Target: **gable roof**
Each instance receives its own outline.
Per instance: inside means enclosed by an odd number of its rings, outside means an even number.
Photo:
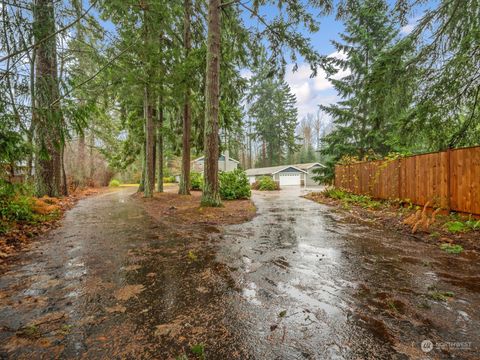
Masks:
[[[282,165],[280,166],[269,167],[261,168],[255,168],[246,170],[247,177],[248,176],[249,176],[272,175],[287,169],[289,168],[293,168],[301,172],[306,173],[306,171],[294,165]]]
[[[271,175],[275,174],[286,169],[290,167],[305,173],[311,168],[315,166],[319,166],[325,168],[327,166],[317,162],[312,163],[308,163],[289,165],[283,165],[271,167],[258,168],[254,168],[246,170],[247,177],[248,176]]]
[[[192,161],[192,162],[196,162],[204,159],[204,156],[202,156],[197,158],[193,160]],[[237,160],[231,157],[229,157],[229,160],[235,162],[239,164],[240,162]],[[222,157],[225,158],[225,156],[223,153],[219,155],[219,161]]]
[[[296,164],[293,166],[300,168],[298,169],[307,170],[317,165],[322,166],[320,167],[326,168],[326,166],[320,163],[316,162],[312,163]]]
[[[289,169],[294,169],[299,171],[300,172],[306,173],[308,172],[304,170],[297,167],[293,165],[288,165],[283,168],[279,170],[272,173],[273,174],[275,174],[283,171]]]

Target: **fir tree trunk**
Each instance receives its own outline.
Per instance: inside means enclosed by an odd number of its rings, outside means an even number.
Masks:
[[[85,187],[86,180],[85,161],[85,151],[86,145],[85,138],[85,134],[86,133],[82,132],[79,136],[78,145],[78,162],[77,167],[78,179],[80,187]]]
[[[251,123],[249,123],[249,132],[248,136],[249,156],[249,168],[253,168],[253,158],[252,151],[253,153],[252,144],[252,134]]]
[[[262,143],[262,166],[267,166],[266,161],[266,145],[264,140]]]
[[[149,84],[145,88],[145,126],[146,134],[145,132],[146,141],[145,145],[146,149],[145,158],[145,167],[144,190],[144,197],[152,197],[154,189],[155,180],[154,161],[154,152],[155,146],[154,142],[155,128],[153,117],[153,109],[151,99],[151,90]]]
[[[61,171],[61,194],[64,196],[68,196],[68,182],[65,169],[64,154],[64,152],[65,148],[63,142],[61,145]]]
[[[158,100],[158,109],[157,114],[158,118],[157,131],[157,151],[158,169],[157,192],[163,192],[163,176],[164,178],[163,167],[164,167],[163,160],[164,156],[163,151],[163,123],[164,119],[163,106],[163,101],[161,95]]]
[[[90,132],[89,141],[89,149],[90,147],[89,156],[89,181],[92,185],[93,184],[93,180],[95,173],[94,153],[95,139],[94,128],[92,125],[92,128]]]
[[[144,192],[145,187],[145,183],[146,163],[146,150],[145,141],[144,139],[142,146],[142,150],[141,159],[142,159],[141,176],[139,186],[137,190],[137,192]]]
[[[59,101],[52,105],[59,97],[56,51],[56,36],[51,36],[55,31],[55,25],[54,4],[53,0],[37,0],[34,9],[34,17],[33,30],[35,42],[40,44],[36,47],[35,67],[35,102],[32,116],[35,123],[34,141],[35,149],[35,192],[38,197],[46,195],[56,197],[61,194],[61,149],[63,145],[61,140],[62,116]]]
[[[218,122],[219,114],[219,92],[220,84],[219,80],[220,70],[220,17],[221,11],[220,4],[220,0],[209,0],[208,17],[207,59],[206,74],[206,92],[205,96],[206,106],[205,126],[204,133],[205,140],[204,149],[205,154],[204,167],[204,187],[201,202],[202,206],[220,206],[221,202],[219,193],[218,170],[219,148],[218,140],[219,126]]]
[[[190,96],[191,91],[189,85],[188,86],[189,79],[186,79],[186,87],[184,97],[183,119],[182,158],[182,170],[179,189],[179,194],[188,195],[190,194],[190,147],[191,125]],[[191,45],[190,20],[191,5],[190,0],[184,0],[184,40],[185,56],[188,57]]]

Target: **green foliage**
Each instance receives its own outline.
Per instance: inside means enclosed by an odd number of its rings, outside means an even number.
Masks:
[[[5,221],[0,219],[0,235],[7,233],[10,229],[10,228],[9,224]]]
[[[22,185],[14,185],[4,181],[0,181],[0,220],[3,224],[0,228],[3,228],[3,232],[6,232],[8,228],[8,222],[21,221],[30,221],[34,219],[34,214],[32,210],[33,202],[32,198],[28,195],[28,188]]]
[[[27,325],[17,331],[17,335],[23,337],[31,339],[36,339],[40,338],[42,334],[41,333],[40,329],[35,325]]]
[[[389,141],[391,122],[396,114],[383,108],[384,103],[389,105],[397,99],[393,97],[387,102],[381,100],[388,83],[382,80],[381,75],[385,75],[386,69],[381,70],[378,78],[372,78],[372,67],[390,45],[398,33],[388,16],[388,6],[384,0],[364,0],[351,7],[345,17],[345,33],[341,35],[343,43],[334,41],[333,43],[339,53],[344,54],[345,58],[334,58],[330,61],[336,69],[329,79],[343,99],[335,104],[320,107],[333,118],[334,130],[323,139],[324,146],[321,152],[329,157],[330,161],[326,164],[330,169],[323,178],[330,179],[333,173],[333,165],[345,155],[357,156],[362,160],[370,152],[383,155],[388,153],[391,149]],[[339,72],[349,69],[349,74],[341,78],[337,77]],[[386,66],[391,63],[385,61]]]
[[[476,0],[454,1],[441,0],[419,20],[415,29],[409,36],[420,46],[419,53],[416,59],[416,65],[426,69],[421,79],[421,86],[417,92],[414,101],[416,106],[402,124],[403,133],[407,139],[412,138],[428,150],[438,150],[450,147],[477,145],[480,134],[480,88],[477,81],[480,74],[478,45],[480,38],[480,3]],[[430,36],[424,36],[430,33],[432,29],[436,29]]]
[[[312,173],[315,175],[312,178],[316,183],[321,185],[324,184],[331,184],[333,183],[334,175],[334,164],[329,160],[328,160],[323,163],[327,167],[325,168],[321,167],[312,169]]]
[[[244,170],[238,169],[233,170],[235,171],[225,172],[221,172],[219,175],[220,195],[222,199],[228,200],[241,199],[248,199],[251,195],[251,191],[249,181],[246,174]]]
[[[205,360],[205,345],[200,343],[201,344],[196,344],[192,346],[191,347],[190,349],[193,354],[197,356],[200,360]]]
[[[444,243],[440,245],[440,249],[450,254],[458,254],[462,252],[463,251],[463,247],[462,246],[457,244]]]
[[[367,209],[371,209],[375,210],[382,207],[382,202],[374,200],[370,197],[366,195],[357,195],[343,190],[338,188],[333,187],[329,187],[321,193],[326,197],[341,201],[345,206],[354,205],[360,206]]]
[[[15,130],[16,126],[13,117],[6,116],[3,112],[2,104],[0,99],[0,170],[3,170],[4,166],[15,164],[23,159],[25,159],[27,155],[31,153],[31,148],[19,132]],[[0,91],[2,91],[1,86]]]
[[[163,177],[163,183],[176,183],[176,181],[175,176],[167,176]]]
[[[30,197],[22,196],[16,196],[12,198],[5,202],[0,201],[0,214],[2,218],[11,221],[29,221],[33,219],[32,205],[33,205],[32,199]]]
[[[195,172],[191,171],[193,172],[190,172],[190,189],[193,190],[202,190],[203,186],[203,177],[201,173]]]
[[[269,176],[263,176],[258,180],[252,184],[252,188],[256,190],[265,191],[270,191],[279,190],[279,183],[275,182],[273,178]]]
[[[444,302],[448,301],[448,298],[452,298],[455,294],[453,292],[449,291],[441,291],[436,290],[429,292],[429,294],[428,294],[430,298],[436,301],[440,301]]]
[[[109,183],[109,187],[119,187],[120,185],[120,181],[115,179],[112,179]]]
[[[255,75],[250,80],[250,92],[247,98],[251,104],[248,114],[254,120],[253,125],[254,134],[250,134],[265,144],[264,155],[260,160],[259,166],[268,166],[277,165],[283,163],[286,157],[287,153],[293,153],[299,148],[295,131],[298,124],[297,117],[296,98],[292,93],[290,88],[283,78],[271,74],[271,66],[263,55],[262,61],[255,71]]]
[[[198,257],[197,256],[193,250],[189,250],[187,254],[188,259],[193,262],[196,261],[197,261]]]
[[[446,223],[444,225],[447,230],[452,233],[459,233],[480,230],[480,220],[475,220],[471,218],[469,220],[463,221],[458,220],[456,221],[450,221]]]

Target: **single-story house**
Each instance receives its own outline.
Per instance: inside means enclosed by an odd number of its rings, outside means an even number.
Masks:
[[[230,157],[228,151],[225,151],[225,153],[220,154],[218,161],[218,170],[221,171],[228,172],[237,169],[240,163],[239,161]],[[191,161],[191,171],[199,172],[203,174],[204,170],[204,155],[198,158]],[[181,181],[180,180],[180,174],[175,175],[175,177],[177,182]]]
[[[218,161],[218,170],[226,172],[231,171],[237,169],[240,163],[239,161],[230,157],[228,151],[225,151],[225,153],[220,154]],[[192,165],[191,169],[194,171],[203,173],[204,169],[204,155],[192,161]]]
[[[304,164],[285,165],[262,168],[255,168],[246,170],[246,174],[249,179],[250,184],[254,183],[258,179],[263,176],[269,176],[279,183],[280,186],[288,186],[292,185],[301,186],[310,186],[318,184],[312,178],[318,174],[313,173],[313,169],[324,168],[326,167],[319,163],[308,163]]]

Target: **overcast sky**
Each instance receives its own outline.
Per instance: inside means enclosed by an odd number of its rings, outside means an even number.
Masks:
[[[296,72],[292,71],[294,64],[292,63],[287,66],[285,79],[286,79],[297,99],[298,115],[299,121],[309,113],[316,114],[318,109],[318,104],[326,105],[337,102],[339,98],[331,83],[326,78],[326,73],[321,70],[315,78],[311,78],[311,71],[309,65],[301,61],[297,62],[298,68]],[[343,24],[332,15],[324,17],[320,18],[320,30],[314,34],[310,34],[305,31],[302,33],[306,36],[309,37],[313,46],[320,54],[338,57],[343,56],[336,51],[330,40],[335,40],[339,41],[339,35],[344,29]],[[401,34],[405,35],[412,31],[415,23],[419,18],[423,9],[418,9],[410,18],[409,24],[401,28]],[[271,18],[278,13],[278,9],[274,6],[268,6],[263,8],[262,12],[267,18]],[[244,20],[248,25],[255,25],[255,20],[251,19],[246,16]],[[250,77],[250,73],[247,69],[242,72],[245,77]],[[337,76],[340,77],[345,76],[347,72],[343,72]]]

